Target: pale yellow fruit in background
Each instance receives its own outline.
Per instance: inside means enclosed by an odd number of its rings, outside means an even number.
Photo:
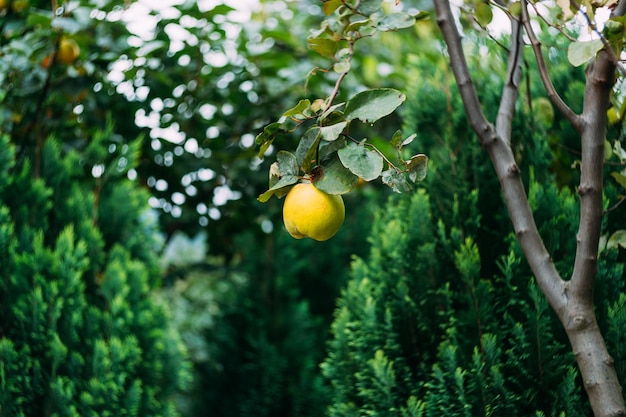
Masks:
[[[14,12],[16,13],[20,13],[25,10],[30,6],[30,4],[29,0],[13,0],[11,6]]]
[[[292,237],[299,239],[309,237],[318,241],[325,241],[334,236],[341,226],[345,217],[345,206],[341,196],[328,194],[318,189],[310,183],[298,183],[290,190],[286,197],[283,208],[283,218],[286,229]]]
[[[72,39],[61,39],[57,53],[57,57],[58,61],[64,64],[70,64],[74,62],[78,57],[80,53],[80,48],[76,41]]]

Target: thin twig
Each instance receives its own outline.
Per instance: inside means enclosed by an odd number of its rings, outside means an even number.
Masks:
[[[576,40],[573,36],[569,35],[563,28],[561,25],[558,25],[552,22],[549,22],[547,18],[542,15],[537,7],[536,3],[532,2],[531,5],[535,11],[537,17],[541,19],[545,24],[557,30],[570,41],[575,42]]]
[[[334,100],[338,94],[340,86],[343,80],[348,73],[349,72],[344,72],[339,75],[339,77],[336,82],[333,90],[331,94],[328,98],[324,106],[324,111],[325,111],[329,108],[330,108]]]
[[[550,78],[547,67],[541,48],[541,44],[537,37],[531,24],[527,8],[527,0],[522,0],[522,21],[530,41],[537,63],[540,76],[546,90],[548,96],[557,109],[564,115],[576,130],[580,133],[582,129],[582,119],[565,103],[556,90]]]
[[[612,206],[606,209],[603,214],[605,214],[605,215],[615,210],[625,201],[626,201],[626,196],[623,196],[619,201]]]
[[[588,25],[599,37],[611,61],[615,64],[618,71],[624,75],[626,75],[626,69],[621,62],[619,58],[608,41],[598,29],[595,23],[588,14],[582,10],[582,6],[578,5],[575,0],[570,0],[570,3],[579,11],[583,14],[586,20]]]

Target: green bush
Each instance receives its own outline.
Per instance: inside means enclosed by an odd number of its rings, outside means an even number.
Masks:
[[[125,171],[116,171],[115,164],[120,157],[131,158],[130,154],[110,154],[113,164],[106,166],[104,175],[93,178],[88,154],[62,150],[60,143],[53,138],[47,139],[41,149],[40,166],[35,170],[30,156],[2,135],[0,142],[0,285],[0,416],[176,416],[175,395],[187,383],[188,371],[185,351],[177,332],[171,327],[167,309],[153,300],[152,291],[159,281],[156,257],[157,232],[146,213],[147,195],[125,177]],[[107,146],[106,134],[91,142],[90,151]]]
[[[433,213],[429,196],[422,190],[409,197],[394,197],[375,223],[371,235],[372,249],[366,259],[357,258],[353,263],[351,279],[341,297],[332,328],[333,336],[322,370],[332,384],[333,400],[329,410],[331,416],[369,415],[392,416],[455,416],[506,415],[589,416],[590,412],[570,348],[562,329],[530,274],[513,237],[509,238],[508,255],[498,258],[499,272],[489,277],[482,276],[479,249],[472,236],[463,236],[458,229],[446,227]],[[626,314],[623,308],[623,265],[614,262],[616,250],[603,252],[598,280],[605,302],[598,307],[604,326],[609,328],[607,342],[612,349],[622,378],[624,360],[620,334]],[[558,224],[546,222],[543,227],[571,229],[572,217],[555,215],[576,209],[576,201],[571,194],[533,184],[532,191],[535,207],[548,210],[547,202],[557,203],[550,208]]]

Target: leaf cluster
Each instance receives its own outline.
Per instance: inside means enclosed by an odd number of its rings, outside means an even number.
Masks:
[[[303,99],[284,113],[279,120],[268,125],[256,137],[260,159],[265,156],[277,137],[293,132],[302,125],[307,126],[294,153],[282,150],[278,152],[276,161],[270,169],[269,190],[259,196],[259,201],[266,202],[273,195],[283,197],[292,185],[304,178],[320,189],[331,194],[345,194],[354,189],[359,181],[371,181],[380,177],[384,183],[397,192],[409,191],[412,187],[406,177],[413,183],[421,182],[426,176],[428,158],[422,154],[416,154],[405,160],[402,156],[402,148],[414,139],[415,135],[403,137],[401,131],[397,130],[389,140],[390,146],[396,150],[397,157],[393,161],[368,139],[355,138],[350,133],[350,125],[356,121],[371,125],[393,112],[407,99],[404,94],[392,88],[378,88],[361,91],[344,102],[334,103],[342,82],[350,69],[356,42],[365,37],[375,36],[377,32],[394,31],[412,26],[426,15],[401,12],[385,14],[381,12],[382,1],[363,1],[354,3],[334,0],[325,2],[323,8],[326,15],[335,15],[322,23],[321,28],[309,37],[309,46],[323,57],[334,60],[332,69],[338,76],[333,92],[326,98],[313,100]]]
[[[295,121],[298,126],[310,120],[314,120],[314,124],[305,131],[295,152],[278,151],[277,160],[270,169],[270,189],[259,197],[260,201],[265,202],[273,195],[281,197],[287,193],[289,188],[303,177],[308,179],[318,188],[330,194],[344,194],[353,190],[361,179],[371,181],[382,176],[383,182],[399,192],[409,190],[410,186],[402,174],[406,173],[413,182],[421,181],[425,177],[428,158],[422,154],[415,155],[407,161],[402,159],[402,148],[414,139],[415,135],[403,139],[401,131],[397,131],[389,142],[396,150],[400,164],[396,165],[366,139],[357,140],[349,135],[350,124],[356,120],[372,124],[395,110],[407,98],[396,89],[382,88],[363,91],[357,94],[345,103],[336,104],[324,110],[322,106],[318,106],[317,113],[314,113],[315,103],[311,104],[309,100],[301,100],[298,105],[283,114],[283,120],[267,126],[262,133],[257,136],[257,142],[261,148],[260,155],[262,155],[278,134],[285,131],[286,125]]]

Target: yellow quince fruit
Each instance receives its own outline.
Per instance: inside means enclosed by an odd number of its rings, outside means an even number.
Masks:
[[[297,239],[308,237],[318,241],[324,241],[329,239],[337,233],[345,218],[345,206],[341,196],[328,194],[318,189],[311,183],[306,182],[295,184],[286,196],[283,208],[283,220],[286,228],[290,235]]]

